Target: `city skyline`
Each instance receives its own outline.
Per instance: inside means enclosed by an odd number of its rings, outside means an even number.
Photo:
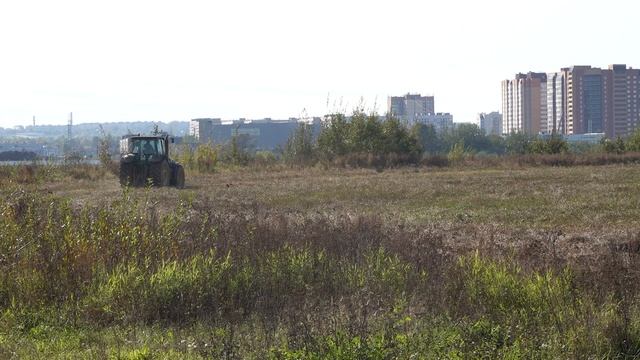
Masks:
[[[522,132],[529,134],[549,134],[553,133],[571,135],[575,134],[604,133],[608,138],[625,137],[631,134],[640,124],[640,70],[621,64],[611,64],[606,68],[593,67],[589,65],[578,65],[562,68],[559,72],[541,73],[516,73],[515,78],[502,81],[502,111],[504,115],[503,133]]]
[[[572,16],[562,16],[558,2],[455,1],[431,3],[401,1],[396,3],[331,1],[315,4],[302,4],[292,1],[257,2],[243,1],[226,4],[186,1],[175,6],[170,3],[143,1],[134,2],[115,1],[107,4],[64,0],[59,2],[29,1],[0,4],[0,44],[4,51],[0,63],[0,127],[31,124],[33,115],[39,124],[66,124],[69,112],[74,112],[74,122],[151,121],[185,121],[199,117],[246,118],[318,116],[334,111],[350,111],[364,100],[364,106],[384,114],[387,95],[414,93],[437,96],[439,109],[446,109],[460,122],[474,122],[478,113],[500,110],[500,81],[523,69],[553,69],[576,64],[604,65],[623,62],[635,67],[640,49],[630,46],[635,34],[633,14],[639,5],[613,0],[604,7],[593,1],[566,0],[560,5],[572,9]],[[574,34],[570,43],[547,41],[557,35]],[[590,22],[593,18],[602,19],[596,27]],[[545,22],[555,23],[553,30],[544,26]]]

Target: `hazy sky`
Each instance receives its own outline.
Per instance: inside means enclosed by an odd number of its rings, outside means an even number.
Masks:
[[[623,63],[640,68],[640,36],[637,23],[639,6],[636,1],[548,0],[338,1],[190,1],[129,1],[8,0],[0,2],[0,126],[29,125],[34,114],[38,123],[65,124],[72,110],[76,122],[188,120],[195,117],[248,118],[288,118],[302,115],[320,116],[330,111],[351,109],[363,99],[366,107],[385,113],[387,96],[415,92],[435,95],[436,112],[452,112],[456,121],[475,121],[475,113],[500,110],[500,81],[522,71],[554,71],[565,66],[584,64],[605,67],[611,63]]]

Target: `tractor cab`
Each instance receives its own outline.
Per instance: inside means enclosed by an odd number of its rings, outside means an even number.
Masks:
[[[125,135],[120,141],[120,181],[123,186],[144,186],[150,184],[157,186],[175,186],[179,188],[184,187],[184,171],[183,166],[169,158],[169,146],[171,138],[167,135],[154,135],[150,136],[134,135]]]
[[[120,148],[121,156],[131,161],[138,161],[155,162],[160,161],[167,157],[168,151],[168,139],[165,137],[152,137],[135,136],[131,137],[128,137],[121,140]]]

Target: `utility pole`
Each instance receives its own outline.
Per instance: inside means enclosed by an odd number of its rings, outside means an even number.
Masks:
[[[68,124],[68,141],[70,142],[72,137],[72,133],[73,117],[73,113],[71,112],[69,117]]]

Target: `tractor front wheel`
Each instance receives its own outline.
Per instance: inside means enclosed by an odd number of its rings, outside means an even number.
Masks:
[[[182,165],[177,165],[175,171],[175,187],[179,189],[184,189],[185,185],[185,174],[184,169]]]

